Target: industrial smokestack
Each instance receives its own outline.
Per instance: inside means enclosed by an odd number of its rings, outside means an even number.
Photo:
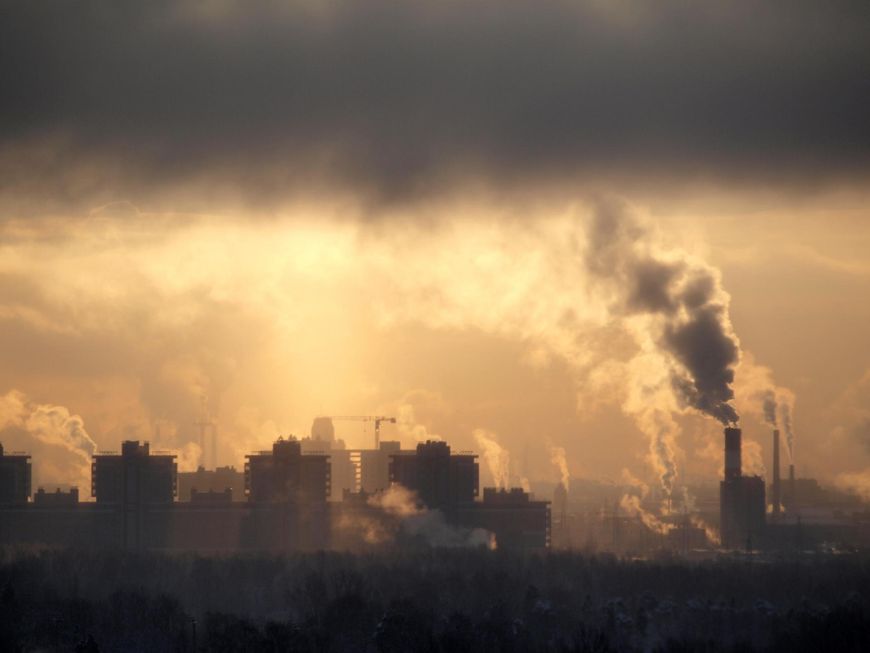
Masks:
[[[789,500],[788,504],[791,511],[794,512],[796,503],[796,489],[795,478],[794,465],[792,462],[789,466]]]
[[[780,431],[777,429],[773,429],[773,475],[772,490],[773,514],[776,518],[780,515],[781,505],[781,489],[780,466]]]
[[[726,480],[741,478],[741,437],[742,433],[741,429],[733,427],[724,428],[725,440],[725,465],[724,476]]]

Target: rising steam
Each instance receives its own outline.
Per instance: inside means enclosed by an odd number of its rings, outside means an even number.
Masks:
[[[277,384],[264,384],[256,365],[241,365],[238,360],[293,362],[279,367],[319,375],[315,388],[332,380],[316,353],[334,326],[345,338],[345,327],[335,313],[359,315],[364,327],[389,328],[411,324],[437,331],[474,331],[523,344],[536,361],[557,360],[564,364],[575,384],[579,402],[588,397],[620,405],[645,436],[647,454],[665,493],[672,493],[679,456],[680,415],[696,411],[725,423],[737,421],[731,384],[741,353],[728,316],[728,300],[717,271],[685,250],[665,245],[656,231],[622,205],[600,202],[587,213],[513,220],[483,210],[480,217],[441,217],[429,224],[398,220],[382,230],[364,222],[277,223],[253,229],[239,222],[192,222],[182,231],[168,231],[156,250],[139,246],[139,223],[112,224],[106,240],[114,244],[103,256],[130,271],[130,276],[106,279],[103,266],[77,269],[74,281],[64,274],[64,250],[45,249],[43,258],[54,260],[52,280],[59,296],[109,284],[111,291],[83,296],[83,313],[106,325],[129,321],[116,304],[105,299],[130,292],[132,283],[152,289],[147,301],[167,319],[144,324],[134,343],[175,343],[177,350],[196,342],[190,365],[166,365],[164,346],[146,352],[156,371],[147,386],[152,401],[141,406],[146,423],[157,418],[172,419],[185,434],[195,417],[190,406],[174,407],[175,387],[203,387],[216,402],[224,383],[233,383],[235,406],[222,419],[227,451],[242,452],[234,443],[253,441],[255,431],[239,426],[244,408],[266,411],[257,423],[281,423],[277,398],[269,395]],[[507,453],[484,444],[495,439],[486,434],[481,446],[497,485],[508,486]],[[399,410],[399,431],[406,439],[429,438],[410,410]],[[239,329],[208,337],[226,309],[239,310],[247,317]],[[157,253],[169,260],[185,260],[184,275],[166,275],[165,266],[153,264]],[[365,332],[347,328],[346,346],[354,351],[365,344]],[[313,407],[317,398],[306,397],[295,408],[302,411]],[[18,273],[40,278],[26,261]],[[206,287],[209,299],[198,302],[196,289]],[[231,251],[235,266],[223,265]],[[264,337],[249,338],[253,329]]]
[[[473,433],[476,442],[482,453],[483,458],[492,477],[495,487],[507,489],[510,483],[510,456],[508,451],[498,443],[496,434],[483,429],[476,429]]]
[[[391,542],[400,534],[423,540],[431,547],[485,547],[491,549],[496,549],[495,535],[481,528],[465,529],[449,525],[440,511],[427,509],[419,504],[414,493],[400,485],[393,485],[382,492],[376,494],[368,500],[368,504],[382,512],[392,525],[381,520],[366,519],[363,527],[365,540],[371,544],[383,544]]]
[[[787,449],[790,462],[794,462],[794,436],[792,420],[793,396],[792,397],[792,403],[783,402],[779,406],[780,419],[786,438]]]
[[[556,467],[560,475],[560,482],[567,492],[570,488],[570,475],[567,462],[566,453],[564,447],[552,446],[550,448],[551,461]]]
[[[788,388],[775,384],[772,370],[755,362],[751,354],[746,354],[737,371],[737,382],[739,397],[744,405],[759,413],[764,422],[772,428],[781,428],[785,436],[786,449],[790,460],[793,460],[793,450],[794,440],[792,418],[795,402],[795,393]]]
[[[81,417],[72,413],[64,406],[32,403],[23,393],[13,390],[0,398],[0,432],[18,447],[33,453],[35,448],[40,448],[40,464],[52,472],[51,482],[73,485],[82,489],[89,488],[91,459],[98,447],[86,430]]]
[[[649,486],[631,473],[628,469],[624,468],[622,472],[622,479],[628,489],[620,499],[619,508],[629,517],[639,517],[646,527],[659,534],[666,534],[672,526],[663,522],[655,515],[643,507],[642,503],[649,493]]]

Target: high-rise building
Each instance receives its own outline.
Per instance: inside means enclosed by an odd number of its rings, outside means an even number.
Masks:
[[[430,508],[443,510],[474,501],[478,495],[479,477],[479,466],[475,454],[452,454],[449,446],[444,441],[429,441],[418,445],[415,451],[392,453],[389,469],[391,483],[398,483],[415,492],[424,505]]]
[[[177,471],[176,456],[172,454],[151,454],[149,442],[123,441],[121,454],[99,454],[94,456],[92,464],[92,495],[98,504],[165,504],[172,503],[176,495],[177,485]]]
[[[330,491],[328,498],[333,501],[341,501],[344,491],[353,492],[357,490],[357,467],[351,456],[351,452],[346,449],[343,441],[334,439],[319,420],[327,420],[328,425],[333,424],[329,418],[317,418],[312,427],[312,433],[319,432],[329,439],[303,438],[300,442],[302,454],[306,456],[313,455],[324,455],[328,457],[330,480]]]
[[[245,485],[249,501],[261,503],[306,502],[311,503],[324,502],[329,498],[331,481],[329,456],[324,454],[303,454],[300,442],[294,438],[288,439],[279,438],[273,445],[272,450],[248,455],[245,465]]]
[[[123,441],[120,454],[99,454],[94,456],[92,464],[92,495],[96,500],[97,505],[110,508],[120,515],[120,540],[124,548],[139,549],[159,541],[165,534],[165,525],[146,519],[146,515],[163,507],[171,507],[175,499],[177,487],[177,467],[175,454],[151,454],[149,442]]]
[[[360,488],[363,492],[372,493],[386,489],[390,483],[390,462],[392,455],[399,453],[401,448],[399,441],[381,441],[377,450],[362,450],[361,455]]]
[[[25,454],[6,454],[0,442],[0,504],[23,504],[27,502],[31,492],[31,469],[30,456]]]

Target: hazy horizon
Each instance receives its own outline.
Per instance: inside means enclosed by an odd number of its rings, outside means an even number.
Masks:
[[[771,453],[765,398],[791,410],[797,472],[870,496],[870,104],[868,14],[866,3],[663,3],[654,10],[625,3],[365,3],[332,1],[240,5],[227,2],[65,6],[10,2],[0,29],[0,78],[11,92],[0,116],[0,443],[33,454],[34,485],[83,482],[88,454],[134,438],[183,452],[184,466],[195,465],[202,397],[220,430],[220,464],[242,465],[244,454],[290,434],[304,437],[316,415],[392,415],[400,421],[381,433],[406,445],[438,436],[459,450],[481,450],[481,435],[510,453],[513,478],[559,479],[552,448],[563,447],[572,477],[624,479],[629,474],[651,485],[722,476],[722,426],[734,409],[744,432],[744,468],[765,475]],[[343,421],[335,426],[350,448],[370,444],[373,429]],[[482,485],[493,482],[482,463]]]

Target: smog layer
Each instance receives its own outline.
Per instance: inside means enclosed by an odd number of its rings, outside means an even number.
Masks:
[[[305,434],[313,416],[324,414],[396,414],[384,434],[408,446],[437,436],[483,455],[485,484],[500,486],[631,476],[649,491],[672,495],[680,478],[716,479],[722,470],[721,427],[738,422],[744,431],[743,469],[760,474],[771,465],[766,439],[773,425],[783,431],[783,462],[850,491],[870,496],[870,351],[863,326],[870,321],[867,194],[870,159],[868,11],[864,3],[660,3],[656,8],[597,2],[365,3],[331,1],[240,5],[232,2],[128,3],[74,7],[7,2],[0,26],[0,81],[9,92],[0,119],[0,442],[35,457],[34,483],[87,485],[89,456],[131,438],[176,451],[185,471],[203,462],[196,424],[207,416],[220,430],[219,464],[242,465],[244,455],[290,433]],[[371,431],[345,424],[339,437],[357,448],[371,441]]]

